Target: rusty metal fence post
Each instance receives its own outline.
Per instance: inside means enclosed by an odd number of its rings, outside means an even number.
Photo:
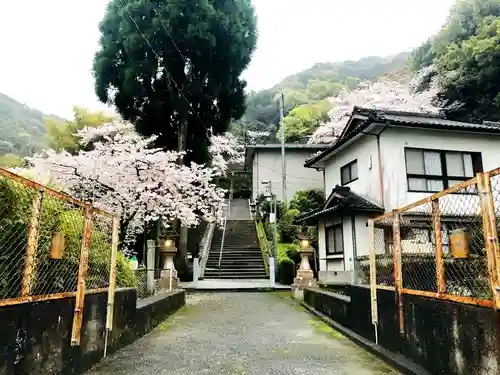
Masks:
[[[398,319],[400,334],[404,333],[404,319],[403,310],[402,289],[403,285],[402,274],[401,245],[400,220],[400,213],[394,210],[393,219],[393,247],[394,269],[394,279],[396,295],[396,303],[398,314]]]
[[[77,287],[75,306],[72,330],[71,343],[72,346],[78,346],[80,343],[81,330],[83,319],[83,314],[85,295],[85,288],[86,290],[85,281],[87,276],[88,266],[89,250],[92,233],[92,216],[93,214],[91,205],[87,205],[85,209],[85,218],[83,231],[78,274]]]
[[[479,196],[480,196],[480,205],[483,224],[484,243],[487,255],[488,271],[492,292],[494,309],[500,310],[500,260],[498,236],[493,198],[489,173],[478,173],[477,175]]]
[[[107,310],[106,323],[105,344],[104,353],[103,357],[105,358],[107,353],[108,339],[109,332],[113,331],[114,307],[114,303],[116,287],[116,266],[118,249],[119,233],[119,226],[120,226],[118,217],[114,216],[112,220],[112,235],[111,258],[110,267],[108,295]]]
[[[40,215],[43,196],[42,191],[37,190],[33,199],[30,222],[28,232],[28,238],[25,263],[24,268],[21,287],[21,296],[26,297],[30,295],[36,266],[35,261],[36,251],[38,244],[38,236],[40,220]]]
[[[436,282],[437,290],[438,294],[447,292],[446,291],[445,266],[444,261],[444,256],[442,242],[441,217],[439,202],[439,198],[432,201],[432,212],[433,228],[435,243],[436,277]]]
[[[369,261],[370,283],[371,305],[371,309],[372,323],[374,327],[375,338],[375,342],[378,346],[378,316],[377,293],[376,263],[375,242],[375,233],[374,222],[373,218],[368,220],[369,236]]]

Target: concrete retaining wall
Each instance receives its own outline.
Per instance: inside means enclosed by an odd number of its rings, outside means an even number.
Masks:
[[[86,295],[80,346],[74,347],[70,345],[75,298],[67,298],[35,303],[28,303],[0,308],[0,375],[25,375],[77,374],[83,372],[102,359],[105,345],[105,327],[107,304],[107,293]],[[185,304],[185,292],[181,291],[152,297],[137,303],[136,289],[119,289],[115,294],[114,327],[108,338],[108,354],[132,342],[151,330],[160,322]]]
[[[383,290],[377,291],[379,323],[379,345],[393,353],[399,354],[422,367],[432,374],[475,375],[492,375],[500,373],[500,360],[498,354],[500,350],[500,321],[500,314],[491,309],[417,296],[405,295],[403,299],[404,323],[404,333],[400,335],[394,292]],[[373,342],[375,341],[374,329],[371,321],[370,288],[358,286],[345,286],[341,296],[318,289],[306,289],[304,295],[306,304],[347,328]]]

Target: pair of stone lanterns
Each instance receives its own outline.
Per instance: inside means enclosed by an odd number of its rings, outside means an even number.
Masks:
[[[316,286],[316,281],[314,278],[314,274],[310,266],[309,257],[314,253],[314,249],[310,246],[310,242],[312,237],[305,232],[307,231],[303,231],[303,233],[298,236],[300,242],[298,251],[301,258],[301,262],[292,286],[292,294],[295,299],[303,300],[304,296],[304,292],[303,291],[305,287],[311,287]]]

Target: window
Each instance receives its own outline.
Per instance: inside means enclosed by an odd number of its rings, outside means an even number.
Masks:
[[[355,181],[358,177],[358,175],[357,160],[355,160],[351,162],[342,167],[341,168],[341,184],[344,185],[351,183],[349,182]]]
[[[408,182],[408,191],[421,192],[437,192],[474,177],[475,174],[482,171],[481,153],[461,152],[405,148],[407,180]],[[474,192],[474,187],[468,188],[469,192]]]
[[[326,227],[326,246],[327,254],[341,254],[344,252],[342,224]]]

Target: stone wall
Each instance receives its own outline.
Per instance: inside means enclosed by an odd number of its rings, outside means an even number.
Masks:
[[[404,334],[399,333],[394,292],[383,290],[377,291],[379,322],[379,345],[392,352],[400,354],[424,368],[431,374],[476,375],[500,374],[500,360],[498,354],[500,350],[500,314],[491,309],[411,295],[404,295],[403,300],[404,322]],[[306,304],[353,331],[371,341],[375,341],[374,330],[371,319],[370,292],[369,288],[358,286],[348,286],[343,289],[343,295],[316,289],[306,289],[304,295]]]
[[[0,308],[0,375],[25,375],[77,374],[83,372],[102,359],[105,345],[105,328],[107,304],[107,293],[86,295],[80,346],[74,347],[70,345],[75,298],[67,298],[35,303],[27,303]],[[115,293],[114,326],[108,338],[108,354],[129,343],[153,329],[156,325],[185,304],[185,292],[181,291],[152,297],[137,304],[136,289],[120,289]]]

